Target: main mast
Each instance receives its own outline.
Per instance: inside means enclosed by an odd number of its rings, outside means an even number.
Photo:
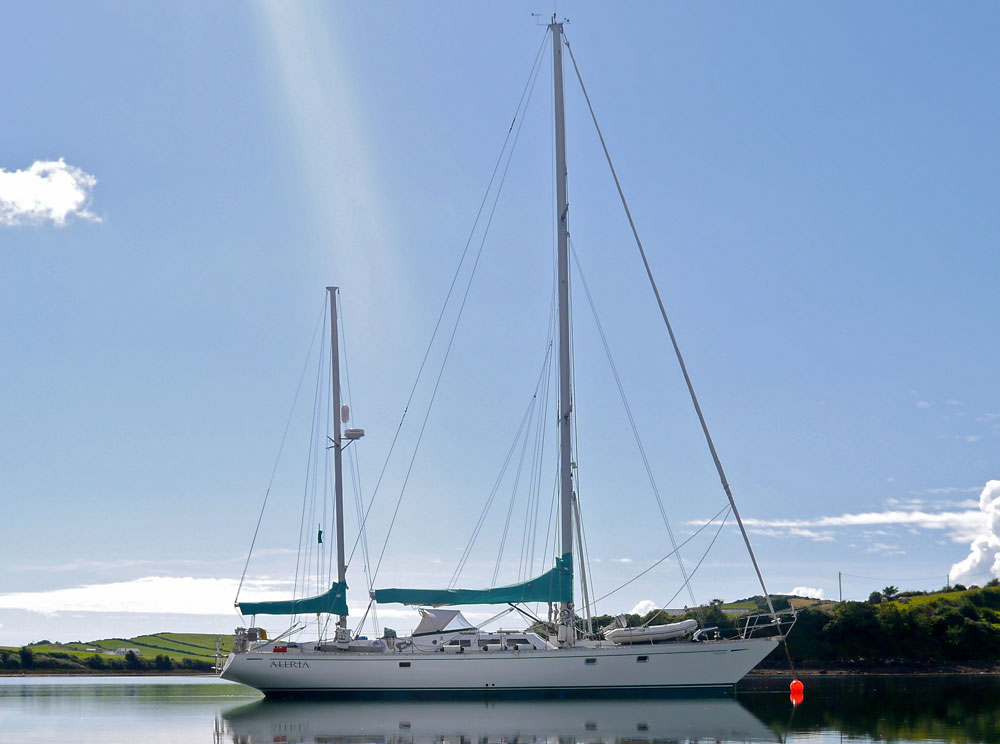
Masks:
[[[568,209],[562,51],[562,39],[563,25],[553,16],[549,28],[552,34],[553,53],[555,131],[555,156],[557,199],[558,246],[557,255],[559,318],[559,388],[561,557],[573,567],[573,485],[571,451],[572,417],[569,306],[569,252]],[[561,643],[572,646],[575,642],[575,608],[572,600],[560,602],[558,639]]]
[[[337,580],[342,586],[346,579],[344,528],[342,454],[342,419],[339,350],[339,334],[337,308],[337,299],[338,287],[327,287],[330,307],[332,395],[333,419],[334,479],[335,491],[335,506],[337,565],[338,569]],[[347,615],[340,615],[337,624],[339,637],[347,626]]]

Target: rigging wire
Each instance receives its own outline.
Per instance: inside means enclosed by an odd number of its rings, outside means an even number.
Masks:
[[[916,577],[876,577],[851,574],[844,572],[840,572],[841,576],[846,577],[863,579],[875,581],[931,581],[940,579],[940,573],[936,576]],[[977,578],[985,576],[992,576],[992,570],[986,570],[986,571],[970,575],[971,578]],[[950,573],[948,577],[950,581]]]
[[[492,578],[491,588],[495,587],[508,533],[521,475],[530,432],[530,421],[533,421],[535,408],[537,401],[537,388],[534,396],[533,394],[528,414],[529,418],[529,430],[525,432],[518,463],[513,480],[511,496],[496,562]]]
[[[314,349],[317,335],[324,317],[326,308],[325,303],[316,324],[310,344],[306,359],[301,370],[292,403],[272,469],[250,546],[238,586],[234,603],[238,601],[239,595],[243,585],[260,527],[266,506],[283,450],[307,369]]]
[[[579,521],[581,537],[581,553],[584,558],[584,566],[588,576],[588,585],[591,592],[595,591],[591,568],[591,564],[589,550],[589,545],[582,513],[582,505],[578,494],[577,501],[577,514]],[[595,614],[596,606],[591,604],[591,614]]]
[[[654,569],[677,552],[673,550],[630,579],[609,592],[596,599],[591,601],[590,606],[592,608],[599,602],[614,594],[637,580]],[[683,547],[692,540],[718,518],[731,509],[731,505],[727,504],[710,519],[687,538],[678,545],[678,549]]]
[[[519,563],[518,581],[530,576],[533,563],[534,547],[537,530],[538,508],[540,497],[540,483],[546,434],[547,429],[545,425],[549,394],[551,389],[552,348],[553,340],[550,334],[548,363],[543,370],[544,383],[541,400],[538,407],[538,416],[536,421],[535,436],[528,482],[528,495],[525,513],[525,520],[522,536],[521,556]]]
[[[525,97],[533,87],[542,53],[546,45],[547,38],[544,34],[531,69],[496,161],[471,229],[464,246],[427,346],[402,414],[363,517],[362,525],[366,524],[376,496],[383,480],[401,431],[438,333],[474,237],[500,167],[522,108],[526,108]],[[359,542],[356,538],[350,554],[352,559]],[[515,144],[520,130],[520,125],[514,137]]]
[[[303,501],[296,560],[295,575],[293,586],[293,598],[298,596],[299,571],[302,560],[302,544],[304,533],[309,490],[309,477],[312,467],[312,459],[316,428],[316,418],[319,405],[319,399],[321,388],[321,378],[324,365],[322,352],[326,345],[321,341],[317,370],[316,385],[314,393],[314,402],[307,455],[305,482],[303,493]],[[327,328],[325,316],[322,323],[322,329],[325,333]],[[308,547],[305,562],[306,566],[310,557]],[[324,311],[328,308],[324,298]],[[305,583],[305,578],[303,573],[303,586]]]
[[[518,580],[533,576],[534,557],[536,549],[539,509],[544,468],[544,459],[548,428],[545,426],[550,396],[553,386],[554,355],[555,321],[557,288],[555,264],[553,264],[553,280],[547,328],[547,342],[549,346],[549,360],[547,369],[543,369],[544,383],[536,428],[535,443],[533,449],[533,459],[529,475],[529,496],[525,514],[525,537],[522,541],[523,554],[518,576]]]
[[[571,239],[570,244],[572,256],[580,276],[581,282],[603,346],[631,429],[652,490],[669,537],[671,545],[676,552],[677,548],[675,536],[668,517],[644,446],[633,415],[602,324],[591,292],[574,245]],[[697,604],[681,555],[677,551],[677,563],[693,605]]]
[[[565,43],[603,149],[649,280],[667,330],[707,443],[723,487],[742,535],[772,618],[777,624],[777,616],[749,538],[733,496],[721,462],[696,395],[675,335],[669,320],[629,207],[612,161],[595,113],[569,42],[564,35]]]
[[[356,447],[347,448],[349,472],[351,476],[352,488],[359,526],[359,534],[361,539],[362,555],[365,580],[369,593],[372,589],[369,545],[366,527],[362,522],[363,503],[360,461],[360,455]],[[345,384],[346,400],[351,416],[355,415],[352,393],[345,321],[343,307],[343,300],[337,292],[338,310],[339,338],[342,349],[341,358],[343,366]],[[377,635],[377,612],[373,609],[372,613],[373,627]],[[350,564],[349,560],[345,566],[345,572]],[[337,420],[339,423],[339,411]]]
[[[712,539],[696,565],[692,570],[690,576],[693,578],[705,559],[711,551],[714,545],[726,524],[730,512],[727,512],[724,516]],[[683,590],[682,585],[663,606],[644,623],[643,627],[649,626],[653,620],[671,604]]]
[[[444,372],[457,332],[460,322],[486,242],[512,160],[513,155],[524,121],[523,115],[520,120],[515,119],[517,124],[504,167],[494,197],[490,212],[483,230],[482,236],[456,316],[452,329],[431,394],[425,414],[418,433],[411,458],[404,477],[382,549],[373,574],[373,580],[378,573],[395,523],[398,516],[400,505],[411,475]],[[523,98],[525,111],[529,103],[540,66],[536,65],[527,96]]]
[[[543,371],[540,375],[530,402],[526,409],[492,488],[471,535],[465,547],[449,583],[449,588],[454,587],[466,565],[479,534],[485,522],[490,508],[500,487],[517,445],[526,426],[530,429],[531,414],[536,404],[538,392],[552,349],[550,344],[547,348],[542,367]]]

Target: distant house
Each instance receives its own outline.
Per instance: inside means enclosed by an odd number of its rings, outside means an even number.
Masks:
[[[130,648],[122,647],[109,652],[107,652],[111,655],[120,656],[126,656],[130,651],[136,656],[141,656],[141,651],[137,648]]]

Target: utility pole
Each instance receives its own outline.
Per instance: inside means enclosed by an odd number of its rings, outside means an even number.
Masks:
[[[839,600],[842,604],[843,601],[842,584],[842,572],[838,571],[838,578],[839,596]]]

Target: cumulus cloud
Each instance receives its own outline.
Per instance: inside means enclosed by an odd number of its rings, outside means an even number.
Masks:
[[[797,586],[792,588],[788,594],[804,597],[819,599],[824,599],[824,590],[820,588],[805,586]]]
[[[975,583],[988,573],[995,577],[1000,577],[1000,480],[990,480],[981,492],[978,506],[982,517],[981,530],[970,540],[970,554],[964,559],[951,567],[950,578],[957,583]]]
[[[40,224],[49,222],[58,226],[65,226],[68,218],[73,217],[98,222],[102,221],[88,209],[92,191],[97,182],[97,178],[77,167],[68,164],[61,158],[56,161],[36,161],[25,170],[8,171],[0,167],[0,225],[14,226],[25,224]]]
[[[628,612],[631,614],[644,615],[654,610],[658,609],[658,605],[654,601],[646,599],[639,602]]]
[[[632,558],[625,557],[620,558],[611,558],[610,560],[614,563],[629,564],[633,562]]]

